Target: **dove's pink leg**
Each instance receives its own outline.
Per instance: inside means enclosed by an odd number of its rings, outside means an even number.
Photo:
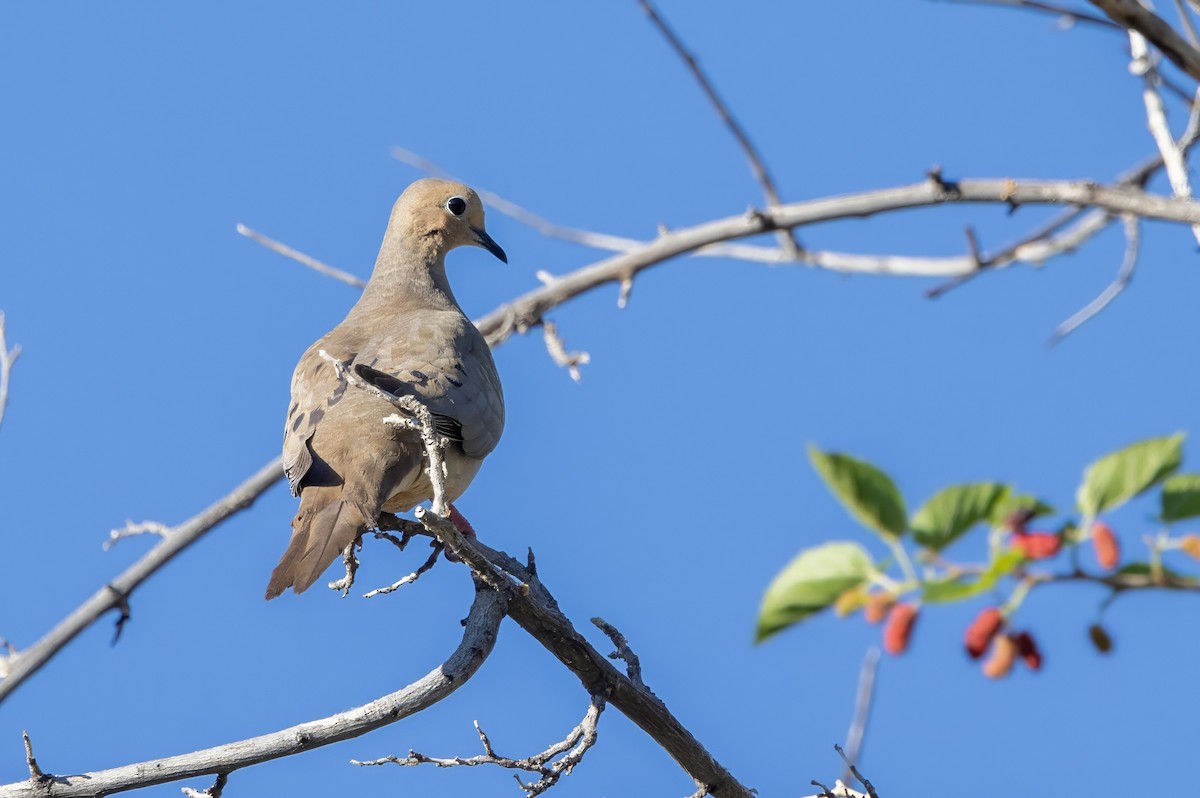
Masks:
[[[453,523],[460,533],[469,538],[476,538],[477,536],[471,524],[452,503],[449,506],[450,511],[449,520]]]
[[[477,536],[471,524],[453,504],[449,504],[450,511],[449,520],[453,523],[457,530],[467,538],[476,539]],[[454,562],[462,561],[447,548],[445,555],[448,560]]]

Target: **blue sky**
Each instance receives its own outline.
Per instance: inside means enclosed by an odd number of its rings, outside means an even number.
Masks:
[[[136,539],[103,553],[105,534],[129,518],[180,522],[277,454],[291,371],[301,351],[342,317],[356,294],[235,234],[239,222],[357,274],[368,275],[394,197],[419,174],[388,155],[399,144],[561,223],[635,237],[738,213],[761,200],[740,153],[687,74],[634,4],[466,3],[438,4],[9,5],[0,14],[0,98],[8,118],[0,167],[0,304],[23,351],[0,438],[0,635],[26,646],[152,545]],[[600,614],[629,636],[651,685],[725,766],[764,795],[806,794],[809,780],[835,778],[861,659],[878,630],[824,616],[755,648],[750,641],[763,588],[799,549],[830,539],[855,539],[884,554],[821,487],[804,454],[806,443],[857,453],[893,472],[911,507],[948,482],[1005,478],[1067,508],[1085,463],[1138,438],[1195,428],[1199,379],[1185,357],[1197,335],[1195,245],[1185,228],[1150,224],[1134,285],[1103,314],[1053,350],[1043,344],[1056,325],[1099,292],[1117,270],[1123,242],[1116,230],[1042,269],[1012,268],[930,302],[924,280],[864,277],[706,259],[672,262],[642,276],[625,311],[604,288],[552,313],[569,347],[592,354],[578,386],[548,359],[539,335],[515,339],[496,351],[510,414],[504,439],[460,505],[487,542],[515,553],[534,548],[544,580],[578,626]],[[935,163],[956,176],[1108,179],[1153,151],[1121,36],[1009,11],[911,0],[814,4],[764,2],[720,8],[668,1],[661,8],[701,59],[770,162],[786,201],[916,181]],[[28,729],[46,771],[79,772],[173,754],[274,730],[366,702],[423,674],[454,647],[471,589],[462,569],[445,565],[392,597],[340,599],[320,590],[263,603],[264,583],[286,542],[295,501],[278,487],[144,585],[120,644],[110,648],[111,625],[97,624],[0,708],[0,782],[26,777],[19,730]],[[979,798],[1064,782],[1080,794],[1119,795],[1165,779],[1194,748],[1194,598],[1140,594],[1118,600],[1105,617],[1118,649],[1103,659],[1085,641],[1102,592],[1081,587],[1038,591],[1021,612],[1046,649],[1046,670],[991,684],[961,655],[961,631],[983,601],[925,612],[909,655],[884,661],[862,769],[885,794],[968,787]],[[526,755],[559,738],[582,717],[587,698],[571,674],[511,622],[478,677],[433,710],[366,737],[234,774],[226,794],[520,794],[501,770],[354,769],[346,762],[416,749],[433,755],[476,754],[475,718],[503,754]],[[803,231],[806,244],[849,251],[959,254],[968,220],[993,248],[1048,215],[979,208],[912,212]],[[536,270],[564,273],[599,258],[492,213],[487,226],[511,257],[508,267],[473,249],[451,256],[451,279],[466,311],[476,317],[537,284]],[[599,744],[557,795],[687,795],[692,784],[661,750],[614,710],[602,720]],[[359,578],[363,590],[395,580],[423,557],[368,544]],[[1111,518],[1131,552],[1151,529],[1149,504],[1134,503]],[[736,435],[743,413],[758,432],[750,442]],[[172,784],[144,794],[179,795]]]

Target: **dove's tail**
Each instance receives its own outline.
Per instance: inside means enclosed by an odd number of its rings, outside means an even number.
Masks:
[[[343,498],[341,486],[325,486],[309,485],[302,491],[300,508],[293,522],[293,533],[288,547],[272,574],[265,593],[267,601],[277,597],[289,587],[294,587],[295,593],[301,593],[308,589],[357,536],[375,523],[358,504]]]

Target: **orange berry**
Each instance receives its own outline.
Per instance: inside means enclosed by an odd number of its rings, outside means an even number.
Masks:
[[[1022,553],[1029,560],[1039,560],[1051,558],[1057,555],[1061,549],[1061,539],[1057,534],[1048,532],[1031,532],[1025,533],[1017,532],[1012,535],[1013,547]]]
[[[868,599],[864,607],[864,616],[867,622],[871,624],[877,624],[884,620],[889,610],[895,602],[895,598],[892,594],[884,592],[873,593]]]
[[[857,611],[863,607],[867,601],[869,597],[868,593],[861,587],[856,587],[848,590],[839,595],[833,605],[835,613],[840,617],[845,617]]]
[[[1111,527],[1102,521],[1096,521],[1092,526],[1092,543],[1098,563],[1105,570],[1113,570],[1118,566],[1120,559],[1120,545]]]
[[[1026,666],[1031,670],[1036,671],[1040,670],[1042,663],[1042,656],[1032,635],[1028,631],[1024,631],[1017,634],[1013,637],[1013,641],[1016,645],[1017,653],[1023,660]]]
[[[1004,618],[998,608],[989,607],[982,610],[967,629],[965,636],[965,645],[967,652],[972,659],[979,659],[985,652],[1004,624]]]
[[[883,647],[890,655],[901,655],[908,647],[917,616],[917,607],[907,603],[896,603],[889,612],[883,633]]]
[[[1200,560],[1200,534],[1191,533],[1183,535],[1180,539],[1179,544],[1182,551],[1195,559]]]
[[[1017,653],[1017,645],[1009,635],[1000,635],[995,640],[992,650],[992,654],[984,664],[982,669],[985,676],[992,679],[997,679],[1005,677],[1011,672]]]

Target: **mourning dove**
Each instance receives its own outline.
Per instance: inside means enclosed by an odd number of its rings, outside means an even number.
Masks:
[[[269,601],[290,586],[298,593],[304,592],[362,531],[375,526],[380,511],[402,512],[433,496],[420,434],[382,421],[396,410],[387,400],[347,383],[322,351],[389,393],[414,396],[428,406],[439,433],[450,441],[445,451],[447,501],[454,501],[466,490],[485,458],[498,444],[505,420],[501,385],[486,340],[458,306],[445,274],[445,255],[462,244],[484,247],[505,263],[508,257],[484,230],[484,213],[480,199],[469,187],[445,180],[423,178],[407,188],[394,205],[374,270],[361,296],[346,318],[305,352],[294,371],[283,445],[283,466],[294,496],[301,498],[289,545],[272,574],[265,595]]]

